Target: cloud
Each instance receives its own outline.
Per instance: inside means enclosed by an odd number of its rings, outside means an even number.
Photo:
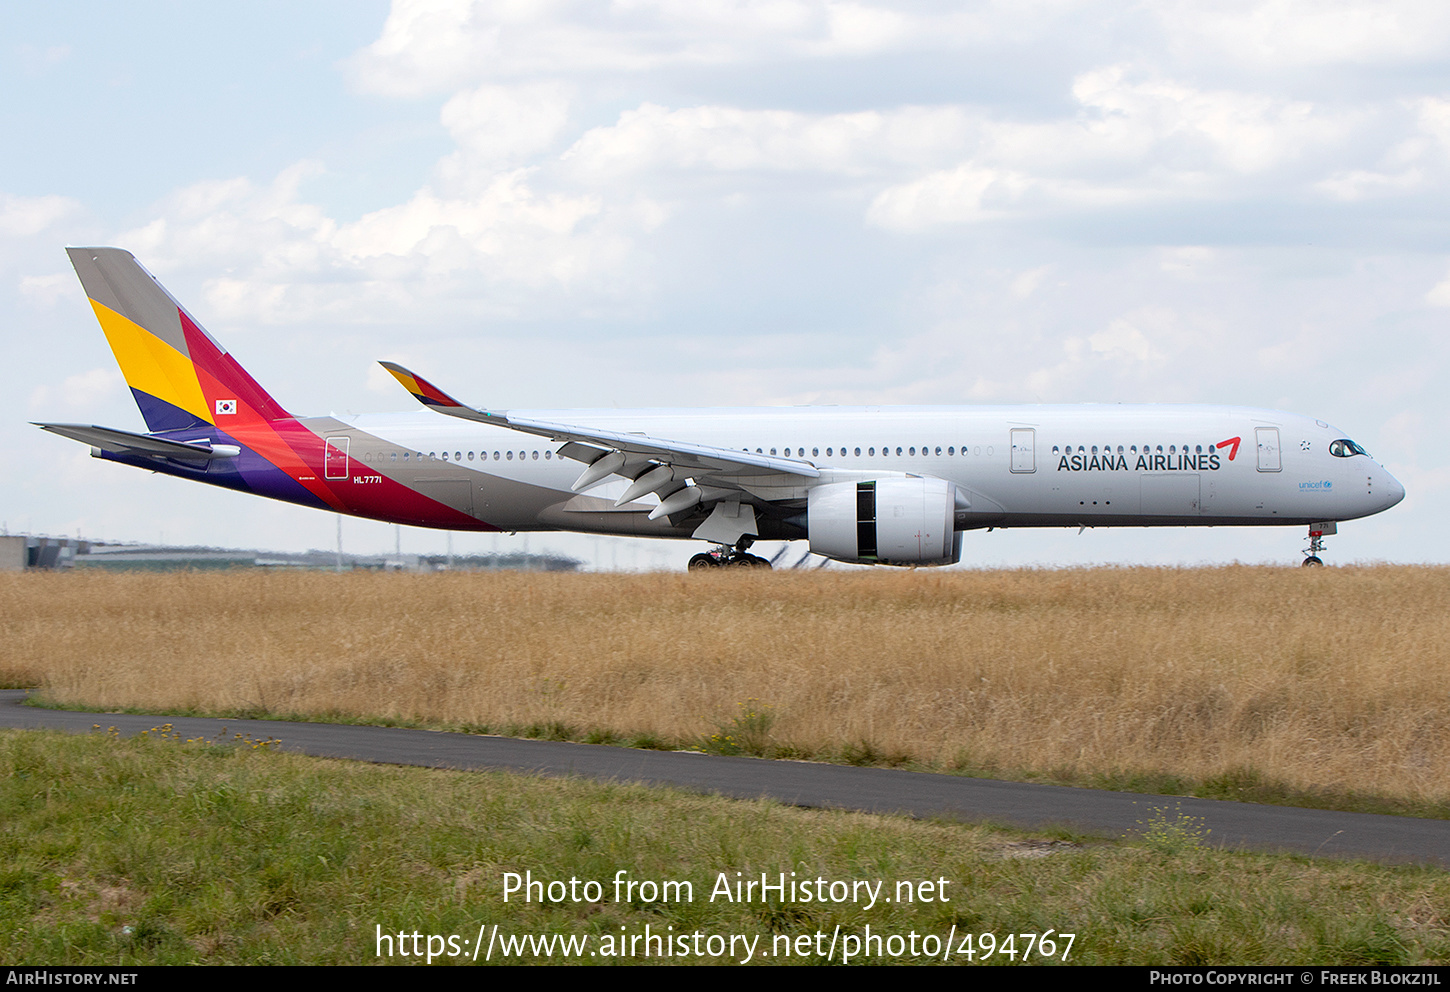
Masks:
[[[964,145],[970,121],[959,107],[902,107],[886,112],[873,111],[833,114],[813,114],[784,110],[757,110],[711,105],[674,109],[647,103],[621,114],[615,124],[589,130],[564,153],[563,161],[586,175],[662,170],[704,173],[729,172],[818,172],[846,178],[898,174],[903,167],[918,167],[948,160]]]
[[[52,416],[55,409],[66,410],[69,417],[89,413],[101,408],[126,389],[123,377],[115,366],[94,369],[66,376],[57,388],[44,384],[37,385],[31,392],[29,399],[32,414]]]
[[[585,0],[526,2],[514,0],[395,0],[379,38],[348,61],[353,84],[363,92],[408,97],[455,90],[481,80],[507,80],[538,74],[558,78],[608,74],[639,74],[662,69],[716,67],[792,59],[856,58],[918,47],[941,48],[980,43],[999,31],[1014,30],[1026,14],[993,5],[980,12],[943,7],[903,10],[898,4],[820,0],[633,0],[604,5]],[[1062,5],[1048,3],[1034,5],[1040,10]]]
[[[528,168],[493,174],[477,190],[446,193],[425,185],[403,203],[373,211],[352,222],[340,223],[301,195],[301,181],[322,173],[317,163],[303,162],[285,170],[263,187],[242,178],[197,183],[177,191],[159,205],[159,215],[117,238],[158,273],[187,268],[206,273],[205,290],[209,312],[221,318],[295,324],[324,317],[365,322],[414,314],[422,301],[472,298],[474,306],[497,313],[520,305],[508,290],[553,290],[609,300],[638,288],[626,271],[632,234],[658,222],[659,213],[648,204],[623,203],[606,209],[597,196],[539,191]]]
[[[1127,320],[1121,318],[1116,320],[1106,329],[1088,337],[1088,342],[1092,351],[1109,359],[1124,359],[1142,362],[1146,362],[1152,357],[1153,349],[1148,339],[1139,328]]]
[[[47,308],[54,306],[61,296],[73,291],[73,274],[61,272],[42,276],[24,276],[20,279],[19,288],[21,296],[36,306]]]
[[[1425,300],[1433,306],[1440,307],[1450,307],[1450,273],[1434,286],[1425,296]]]
[[[443,167],[451,176],[461,178],[475,172],[516,167],[553,148],[569,121],[570,89],[559,82],[545,81],[533,84],[508,86],[484,85],[458,93],[444,104],[439,118],[459,147],[459,151],[446,160]]]
[[[34,196],[30,197],[0,194],[0,236],[8,238],[23,238],[35,236],[68,221],[78,218],[83,212],[79,201],[71,197],[52,195]]]
[[[1204,90],[1118,64],[1081,73],[1071,87],[1079,108],[1074,115],[1045,122],[979,119],[956,130],[972,137],[963,162],[890,186],[877,194],[866,213],[869,223],[899,230],[981,221],[1010,212],[1044,213],[1081,208],[1099,209],[1178,200],[1240,199],[1273,186],[1300,185],[1305,175],[1322,176],[1323,163],[1343,154],[1361,128],[1363,113],[1252,93]]]
[[[964,164],[953,169],[934,172],[918,180],[888,188],[877,195],[866,212],[866,221],[877,226],[901,230],[917,229],[944,224],[958,224],[984,220],[1003,213],[1020,201],[1034,184],[1032,177],[1011,171]]]
[[[39,76],[55,66],[70,59],[73,53],[72,46],[68,44],[41,46],[30,44],[19,44],[14,50],[17,61],[24,72],[30,76]]]
[[[1441,60],[1450,36],[1450,9],[1432,0],[1381,0],[1370,5],[1356,0],[1240,0],[1210,4],[1182,1],[1155,5],[1156,16],[1165,32],[1169,51],[1187,60],[1210,59],[1277,72],[1292,68],[1335,66],[1384,66],[1400,68],[1409,63]]]

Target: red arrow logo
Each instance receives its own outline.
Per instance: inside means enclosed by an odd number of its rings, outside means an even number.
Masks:
[[[1228,458],[1229,462],[1234,460],[1241,442],[1241,437],[1235,435],[1235,437],[1219,442],[1216,447],[1221,448],[1232,445]]]

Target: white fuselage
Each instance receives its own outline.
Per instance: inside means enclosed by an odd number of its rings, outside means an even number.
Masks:
[[[511,415],[792,458],[820,469],[819,483],[904,475],[942,478],[955,485],[969,504],[957,518],[957,527],[1301,524],[1352,519],[1382,511],[1403,499],[1404,488],[1368,455],[1334,456],[1330,443],[1349,436],[1319,420],[1272,410],[1210,406],[1088,406],[775,408],[764,409],[511,411]],[[616,509],[611,505],[629,481],[612,475],[579,495],[570,490],[584,466],[556,454],[561,445],[542,437],[426,413],[409,415],[364,415],[341,422],[353,437],[353,458],[404,482],[440,473],[473,481],[473,515],[505,530],[561,529],[668,536],[679,534],[664,521],[649,527],[637,518],[659,501],[654,495]],[[778,506],[805,500],[810,481],[793,491],[774,489],[757,495]],[[369,438],[377,442],[377,459],[369,458]]]

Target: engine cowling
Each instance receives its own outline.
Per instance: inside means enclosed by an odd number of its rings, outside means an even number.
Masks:
[[[821,485],[809,490],[807,525],[811,552],[843,562],[902,565],[943,565],[956,563],[960,557],[960,537],[954,530],[956,486],[942,479],[905,477]]]

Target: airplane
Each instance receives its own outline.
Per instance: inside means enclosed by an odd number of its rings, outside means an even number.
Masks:
[[[701,540],[713,547],[690,558],[689,569],[770,565],[748,550],[756,540],[807,541],[810,553],[840,562],[908,566],[948,565],[960,561],[963,532],[979,528],[1153,526],[1309,526],[1304,565],[1320,565],[1324,539],[1341,522],[1385,511],[1404,498],[1403,486],[1345,433],[1320,420],[1275,410],[1203,405],[1069,405],[499,411],[467,406],[397,363],[381,363],[425,409],[410,414],[295,417],[270,396],[128,251],[112,247],[75,247],[66,249],[147,426],[145,434],[85,424],[42,423],[35,426],[90,445],[93,457],[306,506],[399,524],[462,531],[556,531]]]

